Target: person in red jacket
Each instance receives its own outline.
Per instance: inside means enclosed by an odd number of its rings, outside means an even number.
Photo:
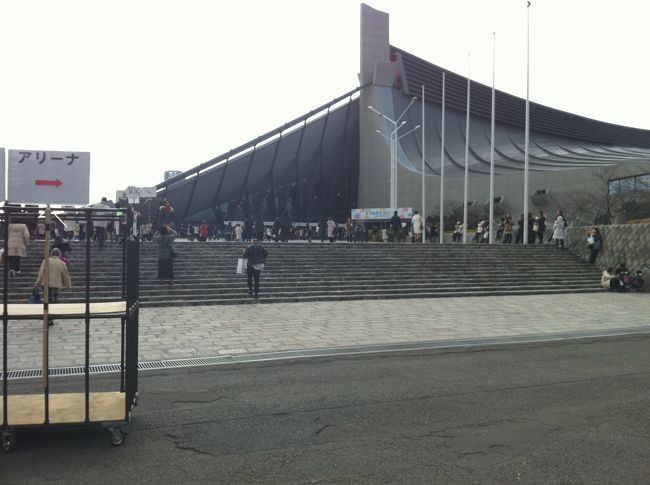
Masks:
[[[209,225],[208,225],[206,220],[203,220],[199,228],[199,241],[207,241],[207,240],[209,233]]]

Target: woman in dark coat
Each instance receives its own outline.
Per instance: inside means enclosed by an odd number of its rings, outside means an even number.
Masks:
[[[545,225],[546,219],[543,212],[544,211],[540,211],[537,220],[538,226],[537,237],[538,239],[540,244],[541,244],[545,243],[543,239],[546,228],[546,223]]]
[[[173,268],[173,260],[175,252],[175,248],[173,246],[173,242],[177,235],[177,233],[169,226],[162,226],[154,236],[154,240],[158,245],[158,278],[162,280],[169,280],[170,285],[174,277]]]
[[[243,231],[243,240],[246,241],[251,241],[253,237],[253,233],[254,223],[251,217],[249,215],[244,222]]]
[[[594,264],[598,254],[602,249],[602,237],[598,227],[593,227],[588,236],[588,248],[590,252],[589,263]]]
[[[289,240],[291,227],[291,222],[288,210],[285,209],[281,216],[281,241],[286,242]]]
[[[515,243],[520,244],[518,243],[523,243],[524,225],[524,216],[522,213],[519,218],[518,223]]]
[[[534,227],[535,218],[534,218],[532,213],[530,211],[528,214],[528,244],[535,244],[536,234],[533,229]],[[522,236],[522,240],[523,242],[523,238]]]

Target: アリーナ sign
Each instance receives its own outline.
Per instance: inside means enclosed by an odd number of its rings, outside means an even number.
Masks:
[[[72,152],[33,150],[9,150],[8,163],[8,200],[13,203],[86,205],[89,201],[90,152]]]

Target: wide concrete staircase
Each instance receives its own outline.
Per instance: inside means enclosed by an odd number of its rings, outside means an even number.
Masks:
[[[597,268],[583,262],[567,251],[558,250],[551,246],[428,244],[271,243],[267,245],[269,257],[262,276],[259,303],[467,296],[573,293],[599,291],[600,274]],[[143,306],[162,306],[254,303],[254,299],[247,295],[246,276],[235,274],[237,259],[246,245],[239,243],[207,242],[177,242],[179,257],[174,261],[175,281],[171,287],[157,279],[157,246],[153,243],[142,243],[141,248],[140,295]],[[106,301],[120,298],[122,289],[121,245],[112,242],[100,251],[93,242],[91,249],[91,301]],[[35,242],[30,245],[27,258],[23,258],[22,273],[9,280],[10,302],[27,302],[43,253],[43,242]],[[83,302],[85,287],[85,243],[72,243],[71,271],[74,288],[62,291],[61,300],[65,302]]]

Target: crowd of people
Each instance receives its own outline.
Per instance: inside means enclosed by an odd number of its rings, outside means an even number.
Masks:
[[[199,224],[180,224],[177,231],[172,228],[175,224],[175,215],[172,203],[166,200],[160,209],[155,232],[144,226],[141,232],[145,240],[155,240],[159,246],[159,279],[173,281],[173,260],[177,253],[173,245],[174,238],[179,237],[201,241],[216,240],[253,242],[245,251],[247,256],[264,254],[264,260],[269,252],[260,250],[262,242],[286,242],[292,240],[361,242],[370,241],[421,242],[424,237],[426,241],[438,242],[439,228],[431,217],[424,220],[417,210],[409,221],[402,220],[396,210],[390,219],[382,223],[363,224],[348,218],[343,224],[337,224],[332,217],[324,218],[314,224],[297,224],[292,222],[286,209],[271,225],[265,223],[261,216],[247,218],[242,222],[209,225],[205,219]],[[522,244],[524,237],[524,225],[528,223],[528,244],[542,244],[554,241],[556,248],[563,249],[566,232],[567,222],[562,210],[558,210],[550,228],[543,210],[536,215],[529,213],[527,220],[522,214],[515,225],[510,214],[501,218],[495,225],[495,239],[504,244]],[[259,290],[259,278],[263,264],[256,255],[247,269],[249,292],[256,295]],[[587,236],[590,263],[594,264],[599,253],[603,247],[603,241],[598,227],[593,227]],[[488,243],[490,229],[489,218],[485,215],[478,222],[472,238],[473,243]],[[464,229],[462,222],[458,220],[452,233],[452,241],[461,243]],[[634,288],[642,279],[639,273],[630,279],[636,283],[627,286],[625,275],[611,279],[624,282],[623,287]],[[602,276],[622,273],[609,268]]]
[[[158,247],[158,278],[172,285],[174,277],[174,259],[179,255],[174,242],[179,237],[200,241],[217,240],[251,242],[242,254],[247,261],[246,269],[249,293],[255,296],[259,294],[259,279],[269,252],[260,244],[264,242],[287,242],[291,240],[364,242],[369,241],[422,242],[423,238],[427,241],[438,242],[439,227],[430,216],[425,221],[417,210],[408,221],[401,220],[396,210],[390,220],[380,223],[362,223],[349,219],[341,224],[335,222],[333,217],[324,217],[315,224],[293,224],[287,210],[270,225],[259,216],[246,218],[244,222],[209,225],[205,220],[197,225],[178,224],[172,202],[164,199],[154,223],[141,224],[139,233],[142,240],[155,242]],[[69,226],[59,220],[52,225],[52,242],[49,263],[49,297],[51,302],[58,302],[59,290],[72,286],[68,268],[72,249],[70,240],[83,240],[87,237],[93,238],[101,249],[106,240],[114,240],[115,224],[108,218],[94,222],[91,228],[84,228],[85,224],[75,221],[73,230],[69,232]],[[530,213],[527,220],[521,214],[515,226],[510,215],[503,216],[495,226],[495,239],[504,244],[523,243],[524,224],[528,224],[528,240],[529,244],[554,242],[557,248],[564,248],[567,221],[559,209],[551,227],[542,211],[536,216]],[[44,238],[45,226],[39,219],[33,227],[21,222],[10,223],[6,256],[10,278],[21,274],[21,259],[26,257],[29,240]],[[627,291],[644,288],[641,270],[632,275],[623,262],[613,268],[609,267],[602,272],[601,285],[612,291]],[[603,248],[603,239],[598,227],[593,227],[586,236],[590,264],[594,264]],[[489,239],[489,218],[481,217],[471,238],[474,243],[486,243]],[[464,227],[459,220],[452,231],[452,241],[461,243]],[[42,262],[34,290],[42,287],[45,261]],[[89,207],[102,209],[112,207],[104,197],[100,202]]]
[[[563,249],[567,225],[567,221],[562,211],[558,210],[549,232],[546,217],[542,210],[536,215],[529,213],[527,219],[521,214],[515,224],[511,215],[507,214],[495,223],[495,241],[505,244],[522,244],[524,240],[526,223],[528,225],[527,244],[542,244],[554,241],[556,247]],[[470,239],[475,243],[488,243],[490,234],[490,222],[488,216],[482,216],[478,222]],[[463,234],[463,223],[459,220],[455,225],[452,235],[452,242],[462,242]]]
[[[330,242],[342,241],[353,242],[422,242],[423,238],[426,242],[439,243],[439,225],[430,215],[425,221],[416,209],[411,219],[403,220],[396,211],[389,220],[381,222],[352,221],[349,217],[345,222],[335,222],[334,217],[321,218],[317,223],[292,223],[287,210],[271,224],[264,221],[260,216],[247,218],[243,221],[231,221],[209,224],[205,219],[199,224],[183,223],[178,226],[178,237],[200,241],[216,240],[250,242],[255,238],[261,241],[285,242],[295,240]],[[564,214],[559,209],[549,231],[546,217],[541,210],[537,216],[529,213],[527,222],[528,226],[528,244],[541,244],[553,241],[557,247],[563,249],[567,224]],[[523,244],[525,219],[522,214],[515,223],[509,213],[495,223],[495,241],[506,244]],[[488,216],[482,216],[474,229],[468,228],[469,241],[476,243],[489,243],[490,222]],[[463,242],[463,223],[458,220],[452,232],[452,242]],[[142,225],[143,240],[151,240],[153,233],[150,225]]]
[[[277,219],[271,224],[264,221],[261,217],[247,218],[243,221],[228,221],[222,224],[209,224],[204,220],[199,224],[181,223],[178,228],[178,236],[193,241],[222,241],[249,242],[256,238],[260,241],[273,242],[308,241],[335,242],[339,241],[356,242],[382,241],[387,242],[421,242],[423,236],[430,242],[438,242],[438,225],[429,217],[425,224],[416,210],[414,217],[420,221],[403,221],[398,216],[396,225],[392,220],[383,222],[369,222],[353,221],[349,218],[344,222],[336,222],[332,216],[324,218],[314,223],[305,223],[291,222],[288,215]],[[150,240],[148,228],[143,227],[143,240]]]
[[[59,290],[72,287],[72,281],[69,269],[72,251],[71,240],[83,241],[91,238],[97,241],[100,249],[108,238],[113,239],[115,223],[108,217],[96,217],[87,229],[85,220],[64,221],[54,213],[49,230],[50,249],[48,257],[43,259],[39,268],[36,280],[32,286],[32,293],[29,299],[29,303],[41,303],[41,290],[47,287],[48,303],[59,303]],[[7,244],[6,250],[2,249],[2,258],[6,260],[9,278],[18,278],[22,273],[21,261],[27,257],[27,249],[32,240],[43,240],[47,237],[45,221],[34,214],[24,214],[18,217],[16,222],[12,222],[8,225]],[[91,205],[92,208],[111,208],[104,197],[101,202]],[[55,325],[51,317],[48,321],[49,325]]]

